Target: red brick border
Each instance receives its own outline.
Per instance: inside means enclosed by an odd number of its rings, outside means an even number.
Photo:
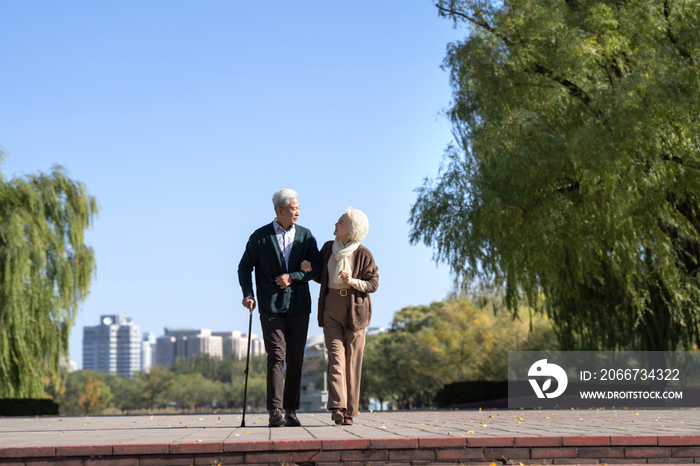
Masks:
[[[615,436],[471,437],[429,437],[413,438],[401,437],[370,439],[306,440],[195,442],[152,444],[74,445],[31,447],[0,447],[0,465],[33,466],[56,464],[67,466],[77,465],[114,466],[144,466],[204,464],[249,464],[312,463],[318,466],[325,464],[356,464],[368,462],[379,465],[439,462],[446,464],[462,462],[475,464],[517,462],[532,464],[683,464],[700,463],[700,435],[682,436]]]

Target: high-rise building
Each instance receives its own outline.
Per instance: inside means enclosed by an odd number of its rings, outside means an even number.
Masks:
[[[156,347],[156,338],[153,332],[149,332],[143,335],[141,351],[141,370],[145,372],[149,371],[151,367],[155,365]]]
[[[156,343],[156,365],[172,368],[175,360],[175,346],[178,338],[174,336],[164,335],[157,338]]]
[[[208,354],[214,357],[222,358],[223,354],[222,336],[212,335],[211,330],[207,329],[198,330],[194,329],[171,328],[165,327],[163,336],[157,338],[156,343],[156,364],[171,368],[177,358],[184,358],[188,359],[200,354]]]
[[[232,331],[230,332],[214,332],[213,335],[222,337],[223,351],[223,357],[226,357],[230,354],[235,354],[238,359],[246,358],[248,341],[248,335],[243,335],[238,331]],[[252,334],[251,347],[251,356],[265,354],[264,343],[260,340],[256,334]]]
[[[83,344],[83,369],[88,369],[115,374],[131,376],[141,370],[141,347],[139,326],[134,323],[128,315],[102,315],[98,326],[84,327]]]

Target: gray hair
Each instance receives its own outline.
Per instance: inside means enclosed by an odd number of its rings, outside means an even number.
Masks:
[[[369,231],[369,222],[367,216],[361,211],[348,206],[345,210],[351,221],[350,230],[350,242],[360,242],[366,237]]]
[[[278,208],[282,207],[286,207],[291,199],[297,198],[297,194],[294,190],[290,189],[282,189],[274,193],[272,200],[274,207],[276,213]]]

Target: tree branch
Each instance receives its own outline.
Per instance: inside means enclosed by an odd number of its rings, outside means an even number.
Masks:
[[[664,0],[664,6],[663,11],[667,24],[666,30],[666,34],[670,42],[675,46],[679,53],[682,57],[693,62],[692,56],[679,42],[678,38],[671,29],[670,14],[671,16],[671,6],[669,0]]]
[[[461,107],[465,105],[471,105],[471,102],[475,102],[483,96],[494,95],[508,92],[519,87],[529,87],[546,88],[550,88],[550,87],[542,85],[530,83],[516,83],[508,87],[482,92],[473,96],[467,103],[463,100],[457,100],[456,107]]]
[[[454,16],[458,16],[463,18],[475,25],[480,27],[488,31],[493,34],[504,42],[506,46],[511,47],[513,44],[511,40],[508,37],[501,34],[495,29],[488,24],[482,17],[480,21],[464,13],[455,10],[449,9],[443,7],[438,4],[434,5],[442,12],[448,15]]]
[[[567,88],[570,94],[582,101],[585,105],[590,107],[591,99],[579,86],[572,82],[555,74],[550,70],[535,62],[533,70],[536,73],[543,75],[549,78]]]
[[[580,183],[578,182],[573,182],[567,186],[560,187],[555,189],[556,192],[561,194],[573,192],[577,191],[580,187]]]
[[[696,216],[693,213],[691,206],[688,202],[686,202],[675,205],[675,209],[690,223],[698,236],[700,236],[700,219]]]
[[[700,170],[700,166],[684,162],[682,158],[677,156],[666,154],[662,154],[662,160],[673,162],[684,167],[696,170]]]
[[[670,239],[676,243],[680,250],[678,250],[678,259],[683,262],[688,272],[692,274],[693,273],[700,268],[700,242],[696,239],[685,235],[681,235],[678,228],[667,224],[660,219],[658,223],[660,228]]]

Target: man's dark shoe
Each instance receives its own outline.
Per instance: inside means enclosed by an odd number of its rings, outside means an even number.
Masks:
[[[270,410],[269,427],[277,427],[284,426],[288,422],[282,417],[282,413],[280,408],[274,408],[276,409]]]
[[[286,409],[285,414],[286,426],[293,427],[299,427],[301,426],[300,422],[297,417],[295,411],[290,409]]]

